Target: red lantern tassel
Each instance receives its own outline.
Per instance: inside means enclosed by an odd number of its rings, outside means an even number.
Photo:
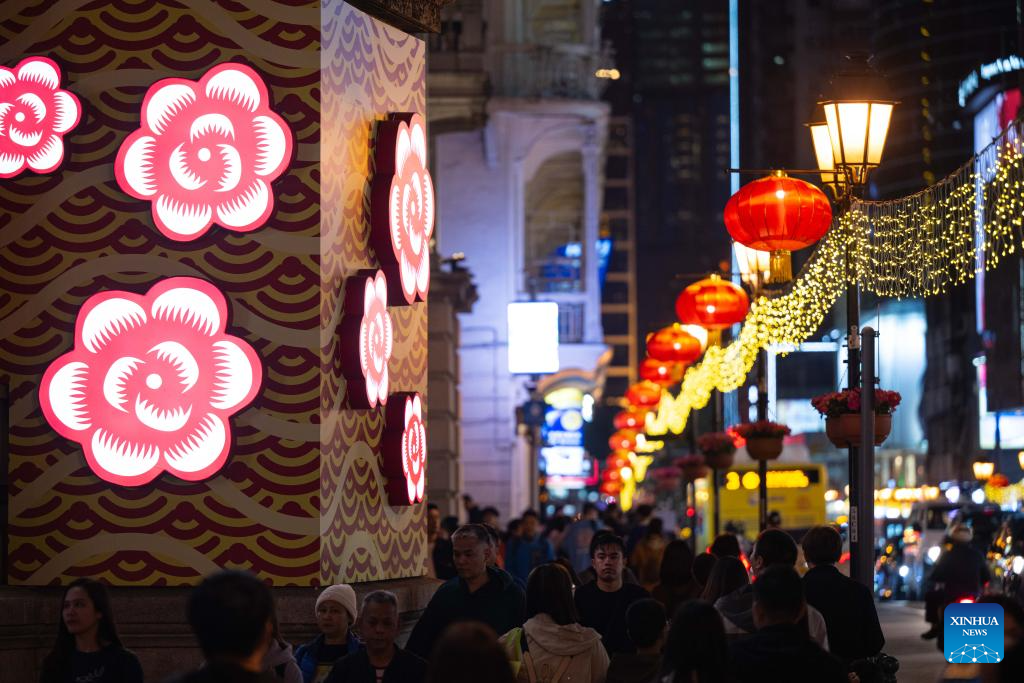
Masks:
[[[769,283],[774,284],[779,284],[789,282],[792,278],[791,252],[787,250],[776,250],[771,252],[770,261]]]

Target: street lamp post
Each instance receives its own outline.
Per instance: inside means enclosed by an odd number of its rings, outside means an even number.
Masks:
[[[761,295],[764,284],[770,279],[770,264],[771,256],[769,252],[752,249],[734,241],[734,251],[741,273],[741,280],[750,287],[755,300]],[[768,351],[763,348],[759,350],[756,365],[757,398],[756,405],[756,417],[758,421],[767,420],[768,406],[767,375]],[[759,458],[758,465],[759,481],[758,508],[759,531],[764,531],[767,525],[768,512],[767,507],[768,496],[767,489],[767,461]]]
[[[884,85],[880,77],[869,65],[867,55],[855,54],[847,57],[847,66],[832,78],[829,95],[819,101],[824,113],[824,129],[820,122],[809,125],[823,181],[837,194],[842,213],[849,212],[854,194],[866,185],[869,172],[880,164],[895,102],[883,94]],[[865,442],[862,454],[852,445],[848,451],[850,526],[851,578],[870,588],[873,582],[871,562],[874,555],[872,518],[874,486],[873,464],[874,450]],[[850,389],[861,388],[861,353],[859,288],[857,284],[856,263],[850,250],[852,239],[847,241],[847,370]],[[863,382],[862,405],[869,392],[874,396],[874,373]],[[823,129],[831,148],[831,160],[824,142]],[[872,463],[861,462],[870,456]]]

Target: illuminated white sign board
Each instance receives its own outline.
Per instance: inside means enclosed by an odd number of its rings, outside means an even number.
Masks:
[[[513,374],[538,374],[553,373],[559,371],[558,346],[558,304],[553,302],[521,302],[508,304],[508,371]]]
[[[981,81],[989,81],[1000,75],[1024,70],[1024,59],[1016,55],[1011,55],[983,65],[970,73],[967,77],[960,82],[958,89],[958,102],[961,107],[966,106],[967,100],[981,87]]]

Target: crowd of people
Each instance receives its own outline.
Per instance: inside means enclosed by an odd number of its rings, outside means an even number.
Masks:
[[[590,504],[574,519],[552,519],[545,526],[531,510],[501,532],[496,509],[479,509],[469,500],[470,522],[443,520],[431,507],[428,526],[431,572],[442,580],[402,648],[399,601],[393,593],[377,589],[358,599],[352,587],[341,583],[322,589],[312,606],[319,634],[295,650],[280,636],[271,592],[265,584],[245,572],[227,571],[207,577],[191,594],[187,615],[205,659],[201,668],[169,678],[176,683],[682,683],[765,681],[885,681],[872,662],[885,643],[870,591],[837,571],[843,540],[834,526],[814,527],[802,535],[800,545],[783,529],[765,529],[746,553],[738,537],[725,533],[696,556],[687,542],[666,536],[662,523],[649,509],[638,509],[629,527],[616,509],[603,516]],[[119,640],[111,602],[102,583],[83,578],[66,587],[56,643],[43,664],[42,683],[137,683],[144,679],[139,661]],[[1021,680],[1022,643],[1013,642],[1024,627],[1023,618],[1007,626],[1007,656],[985,680]],[[801,575],[796,568],[801,552],[807,570]],[[1008,622],[1020,614],[1009,609]]]

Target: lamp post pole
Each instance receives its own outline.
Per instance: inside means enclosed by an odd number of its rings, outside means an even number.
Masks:
[[[758,389],[756,409],[757,421],[767,420],[768,399],[767,376],[768,353],[766,348],[761,348],[758,353],[756,381]],[[767,525],[768,507],[767,472],[768,466],[766,460],[760,458],[758,463],[759,477],[759,530],[764,531]]]
[[[851,577],[871,589],[873,585],[873,565],[874,561],[873,534],[874,510],[874,427],[875,417],[874,402],[876,333],[872,327],[864,327],[860,338],[863,344],[863,376],[861,396],[861,447],[856,465],[858,486],[850,491],[851,511],[856,507],[857,515],[850,514],[851,554]],[[855,536],[858,541],[855,547],[852,541]]]
[[[717,537],[720,531],[720,505],[718,468],[712,466],[711,471],[711,479],[713,502],[713,537]],[[716,389],[712,391],[712,428],[713,432],[719,432],[723,430],[724,408],[723,394]]]

